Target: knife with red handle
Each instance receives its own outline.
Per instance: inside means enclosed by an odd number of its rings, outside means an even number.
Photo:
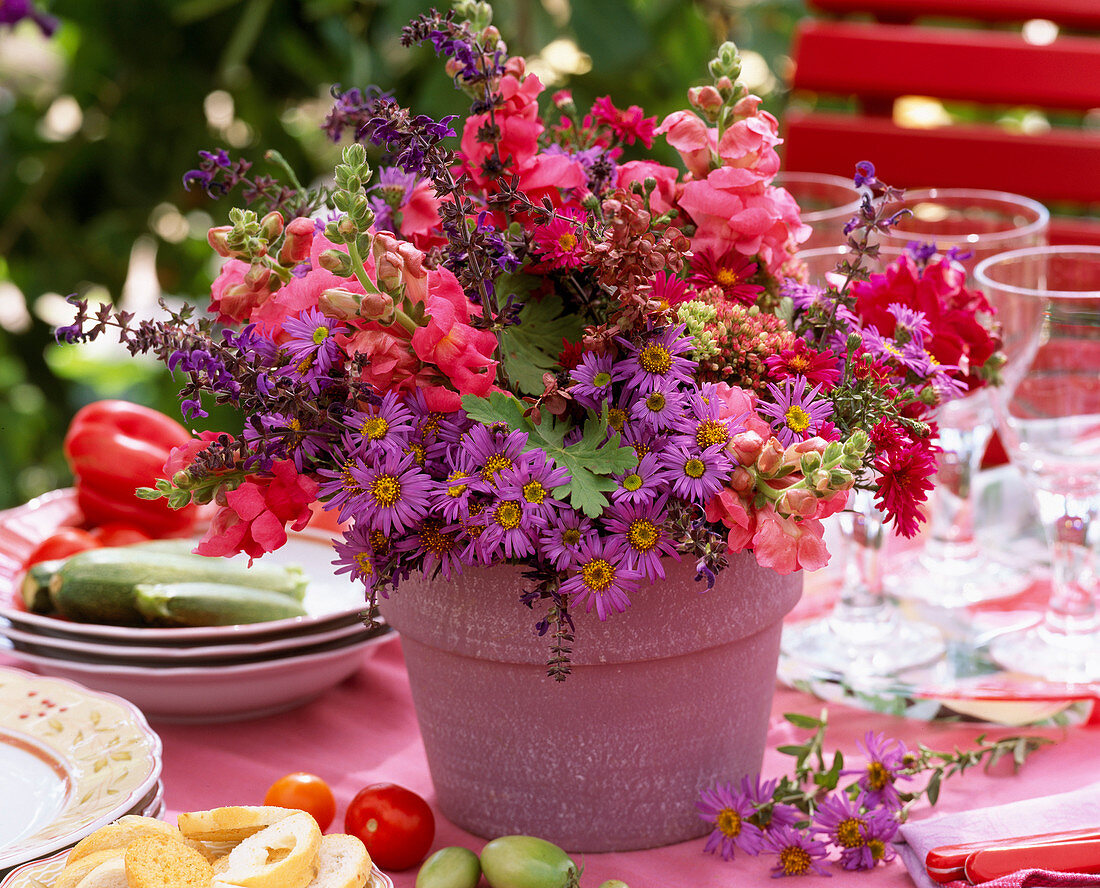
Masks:
[[[967,880],[973,884],[985,882],[1020,870],[1036,869],[1089,874],[1100,873],[1100,838],[1035,845],[1023,845],[1012,847],[990,848],[972,853],[965,862],[964,870]]]
[[[941,846],[931,849],[926,856],[926,870],[930,878],[939,883],[944,883],[965,878],[964,868],[967,858],[977,852],[995,848],[1016,847],[1057,843],[1067,841],[1100,840],[1100,826],[1079,829],[1026,836],[1007,837]]]

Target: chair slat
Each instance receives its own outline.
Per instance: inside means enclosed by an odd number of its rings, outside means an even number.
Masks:
[[[1083,111],[1100,106],[1100,40],[1078,37],[1061,37],[1048,46],[1027,44],[1019,35],[959,29],[807,20],[798,29],[794,53],[796,64],[792,85],[796,89],[880,99],[912,94],[1000,105],[1027,105]]]
[[[784,169],[850,176],[858,161],[871,159],[883,180],[899,187],[965,187],[1008,191],[1027,195],[1042,201],[1066,201],[1079,204],[1100,203],[1100,134],[1083,130],[1055,129],[1043,134],[1025,135],[1009,133],[992,126],[955,126],[920,129],[898,128],[890,120],[821,113],[803,114],[790,110],[785,115]]]
[[[882,20],[903,21],[927,16],[977,20],[989,22],[1020,22],[1038,18],[1050,20],[1062,26],[1087,30],[1100,30],[1100,4],[1095,0],[810,0],[811,7],[818,11],[836,14],[871,13]]]

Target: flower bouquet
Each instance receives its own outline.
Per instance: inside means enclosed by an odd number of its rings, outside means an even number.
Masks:
[[[225,263],[213,286],[208,317],[185,308],[161,320],[142,320],[76,299],[77,321],[58,333],[67,342],[87,340],[115,325],[131,353],[152,352],[183,378],[184,417],[204,416],[203,403],[231,404],[245,418],[242,435],[204,431],[169,461],[167,478],[141,495],[218,505],[200,553],[263,555],[308,521],[315,501],[338,517],[337,570],[364,584],[369,601],[402,595],[404,585],[509,564],[523,570],[513,607],[532,609],[530,638],[550,636],[549,673],[564,680],[579,622],[610,624],[679,560],[688,563],[704,593],[734,557],[785,575],[827,564],[822,519],[843,508],[853,487],[872,489],[901,532],[913,534],[935,464],[928,408],[985,378],[997,343],[974,318],[989,309],[946,258],[918,250],[877,281],[864,268],[895,192],[879,183],[868,164],[856,175],[865,202],[850,228],[853,259],[842,266],[843,284],[827,290],[807,283],[796,252],[809,233],[791,196],[772,181],[779,169],[777,122],[740,83],[737,49],[726,43],[709,66],[711,83],[689,90],[689,107],[660,121],[604,97],[582,112],[567,91],[542,101],[543,85],[503,45],[485,3],[460,2],[451,13],[421,15],[403,31],[405,45],[430,43],[472,105],[465,121],[418,116],[378,89],[338,91],[324,127],[334,140],[352,136],[330,184],[307,190],[287,168],[282,180],[253,174],[247,161],[211,150],[184,181],[219,198],[238,188],[251,209],[235,208],[208,239]],[[645,155],[659,137],[680,153],[685,169],[666,167]],[[367,149],[382,156],[376,176]]]

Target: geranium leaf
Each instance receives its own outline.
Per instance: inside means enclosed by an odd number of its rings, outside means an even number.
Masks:
[[[507,327],[502,334],[502,359],[507,376],[523,393],[540,396],[544,391],[543,374],[556,370],[563,339],[576,340],[581,335],[582,325],[579,317],[575,314],[562,315],[563,307],[562,299],[556,293],[526,302],[519,314],[518,323]]]

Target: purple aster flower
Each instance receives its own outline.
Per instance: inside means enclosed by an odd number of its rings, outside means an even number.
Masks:
[[[357,459],[337,447],[333,447],[329,455],[329,460],[334,468],[320,467],[315,471],[320,479],[318,496],[328,510],[337,509],[340,522],[350,521],[356,503],[365,492],[353,472],[357,464]]]
[[[431,443],[438,439],[448,444],[456,444],[471,424],[463,411],[445,412],[429,410],[423,391],[415,388],[406,398],[405,403],[413,416],[416,433],[427,443]]]
[[[273,443],[292,459],[298,471],[302,472],[307,461],[321,456],[328,448],[329,437],[323,430],[303,428],[300,418],[283,413],[276,412],[250,417],[243,425],[242,438],[256,451],[264,450],[270,453]]]
[[[732,468],[732,460],[721,444],[702,449],[675,444],[659,456],[660,462],[665,471],[673,492],[679,498],[702,505],[719,492],[727,482]]]
[[[641,575],[636,571],[627,567],[624,558],[624,548],[620,540],[608,540],[597,537],[593,540],[582,539],[577,560],[577,573],[563,582],[560,589],[562,595],[571,596],[575,605],[584,605],[587,613],[595,606],[600,621],[606,620],[612,611],[622,613],[630,604],[629,595],[637,589]]]
[[[426,515],[432,479],[415,465],[412,455],[387,452],[368,463],[357,463],[351,467],[351,475],[362,492],[351,505],[358,523],[362,518],[373,529],[380,529],[385,533],[398,532],[412,527]]]
[[[479,516],[484,529],[478,540],[478,547],[484,560],[488,562],[494,560],[492,556],[503,548],[506,558],[519,558],[534,553],[535,530],[531,516],[526,514],[521,500],[501,498],[489,504]]]
[[[501,471],[514,467],[527,442],[527,433],[517,430],[503,434],[483,425],[475,425],[461,438],[461,446],[470,454],[476,465],[480,466],[480,477],[485,486],[490,489],[496,489]]]
[[[867,816],[864,812],[865,796],[861,791],[854,800],[845,791],[837,791],[828,795],[818,806],[814,812],[810,829],[812,833],[825,837],[842,851],[861,847],[864,843],[863,830],[867,823]]]
[[[903,806],[895,783],[898,779],[910,780],[912,776],[905,773],[907,751],[905,746],[899,739],[886,739],[885,734],[868,731],[863,743],[857,744],[864,752],[868,760],[864,768],[841,771],[841,775],[860,774],[858,784],[866,796],[866,804],[872,807],[883,806],[890,810],[898,810]]]
[[[923,346],[925,337],[931,335],[931,327],[924,312],[895,303],[889,305],[887,310],[896,320],[894,337],[897,341],[905,343],[915,341],[919,346]]]
[[[781,826],[793,826],[805,817],[792,805],[775,803],[774,796],[779,780],[761,781],[761,775],[757,774],[751,780],[747,774],[741,780],[741,791],[757,810],[750,820],[766,833],[770,829]]]
[[[436,517],[426,517],[413,532],[404,536],[395,543],[394,549],[401,552],[410,552],[421,558],[420,569],[425,575],[432,575],[432,571],[438,568],[440,574],[446,579],[461,573],[460,547],[457,541],[459,529],[457,525],[449,525]]]
[[[691,337],[683,335],[686,329],[684,324],[664,327],[659,334],[638,345],[620,340],[628,349],[628,356],[621,366],[628,375],[628,388],[639,391],[648,392],[660,387],[667,387],[676,382],[690,383],[698,365],[694,361],[682,356],[692,351],[693,343]]]
[[[954,375],[960,368],[956,365],[946,365],[938,364],[933,357],[929,355],[930,366],[929,381],[935,391],[939,403],[961,397],[967,394],[968,390],[967,384]]]
[[[619,485],[611,494],[612,502],[616,504],[625,503],[643,503],[650,502],[668,489],[668,473],[660,461],[663,453],[649,453],[643,456],[634,470],[621,476],[616,476]]]
[[[292,364],[298,365],[308,359],[312,368],[318,372],[327,374],[333,367],[342,353],[334,335],[343,325],[333,321],[316,308],[308,308],[296,318],[286,318],[281,329],[290,337],[281,347],[290,354]]]
[[[777,856],[777,863],[772,869],[773,877],[803,875],[814,873],[821,875],[830,875],[823,865],[828,853],[826,844],[791,826],[780,826],[769,832],[764,838],[762,850],[773,853]]]
[[[520,502],[525,512],[536,524],[543,525],[554,511],[565,508],[565,503],[553,497],[553,491],[571,481],[571,474],[567,468],[558,466],[541,451],[533,450],[521,455],[515,467],[501,471],[499,482],[500,495],[504,498],[516,499]]]
[[[573,509],[566,509],[550,516],[542,532],[539,542],[542,554],[557,570],[569,570],[574,568],[580,554],[582,542],[586,542],[590,545],[598,545],[597,533],[590,519]]]
[[[774,384],[768,383],[767,388],[775,402],[759,402],[758,412],[772,418],[771,427],[777,438],[785,446],[807,439],[817,434],[822,424],[832,415],[832,403],[825,399],[818,399],[821,386],[817,385],[806,391],[807,382],[804,377],[784,380],[782,391]]]
[[[651,453],[660,453],[669,446],[670,436],[656,433],[652,430],[643,426],[627,425],[622,432],[621,446],[629,446],[634,448],[639,461]]]
[[[664,509],[666,497],[649,503],[624,503],[605,512],[603,519],[604,526],[611,538],[620,540],[625,545],[625,562],[629,568],[639,569],[648,580],[664,579],[665,574],[661,561],[663,554],[679,560],[679,556],[664,525],[667,519]]]
[[[646,393],[639,393],[631,408],[631,419],[650,429],[664,431],[675,427],[682,423],[684,411],[687,401],[686,395],[670,384],[666,383]]]
[[[702,791],[696,805],[702,819],[715,825],[704,846],[704,853],[718,854],[725,860],[733,859],[736,849],[753,856],[760,853],[764,836],[760,829],[748,820],[755,812],[754,804],[742,793],[737,793],[729,782]]]
[[[334,538],[333,543],[338,558],[331,563],[337,566],[335,574],[348,573],[353,580],[360,580],[368,589],[373,586],[377,576],[372,561],[372,551],[368,529],[364,526],[356,525],[345,531],[342,538]]]
[[[895,813],[881,807],[868,810],[865,815],[866,820],[861,829],[862,844],[841,850],[840,861],[845,870],[871,870],[880,862],[888,862],[896,856],[892,843],[896,836],[898,828],[898,821]]]
[[[401,401],[397,393],[387,392],[378,405],[368,405],[362,409],[349,412],[344,419],[344,424],[352,429],[358,441],[362,453],[368,454],[378,450],[393,451],[401,451],[405,449],[413,427],[412,414]]]
[[[744,430],[744,423],[741,417],[734,419],[722,416],[723,403],[713,390],[713,386],[708,386],[688,398],[687,411],[678,429],[681,434],[674,437],[673,443],[704,449],[715,445],[726,446],[732,436]]]
[[[781,290],[781,295],[791,299],[796,313],[804,312],[815,306],[823,308],[831,307],[834,300],[822,287],[812,284],[799,282],[791,278],[784,280]]]
[[[592,352],[585,352],[582,356],[580,364],[572,371],[572,385],[568,391],[581,406],[599,411],[604,401],[612,398],[612,383],[624,377],[621,368],[616,367],[613,357],[609,354],[598,355]]]
[[[433,511],[438,510],[447,521],[454,521],[469,513],[471,499],[476,492],[474,485],[480,476],[478,468],[469,454],[456,448],[451,449],[447,462],[451,468],[445,479],[436,482],[430,499]]]

